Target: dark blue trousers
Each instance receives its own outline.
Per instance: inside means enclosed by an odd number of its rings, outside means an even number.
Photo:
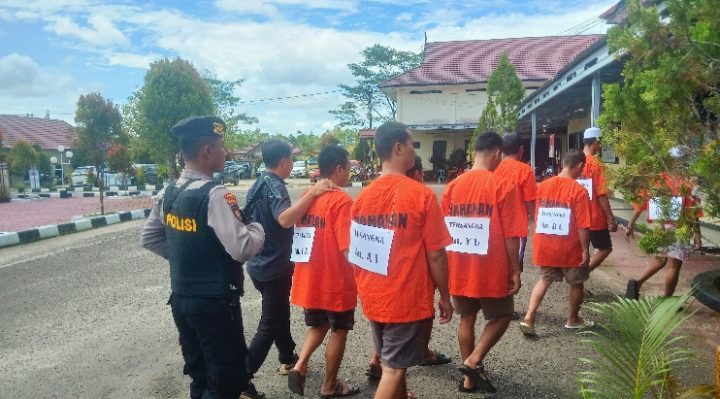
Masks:
[[[192,399],[237,399],[241,393],[251,386],[252,373],[250,372],[248,360],[248,350],[244,339],[242,315],[238,297],[218,298],[205,298],[184,296],[173,294],[170,299],[173,317],[179,333],[179,339],[185,364],[184,373],[192,379],[190,393]]]

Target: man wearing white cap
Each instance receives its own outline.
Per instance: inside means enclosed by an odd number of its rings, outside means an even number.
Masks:
[[[590,127],[584,131],[583,143],[586,160],[581,176],[578,180],[586,189],[591,200],[590,213],[591,220],[590,231],[590,241],[595,251],[590,260],[589,267],[591,271],[598,267],[612,251],[612,242],[609,233],[617,231],[617,223],[610,207],[608,196],[609,192],[605,177],[604,164],[594,156],[601,151],[601,130],[597,127]]]

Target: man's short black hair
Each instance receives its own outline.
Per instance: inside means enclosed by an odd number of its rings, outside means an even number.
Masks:
[[[376,152],[381,161],[388,160],[391,156],[394,145],[398,143],[405,143],[409,137],[409,128],[404,124],[397,122],[386,122],[379,127],[376,131],[374,140]]]
[[[503,141],[502,150],[503,154],[508,155],[513,155],[517,153],[523,145],[523,141],[521,136],[516,133],[510,133],[503,136]]]
[[[574,167],[582,163],[586,163],[586,158],[585,153],[578,149],[569,149],[565,154],[562,161],[563,167]]]
[[[474,151],[479,152],[491,151],[497,149],[502,148],[503,144],[503,140],[499,134],[495,132],[487,132],[478,136],[475,142],[474,147]]]
[[[592,138],[584,138],[583,141],[584,145],[586,146],[594,144],[598,139],[594,137],[590,137]]]
[[[347,166],[349,159],[349,155],[348,151],[341,147],[333,145],[323,148],[318,157],[318,164],[321,177],[329,178],[334,172],[337,166]]]
[[[283,141],[273,139],[265,142],[262,146],[262,158],[267,168],[274,168],[278,166],[281,160],[281,159],[291,157],[292,153],[292,147],[287,143]]]
[[[200,152],[205,145],[212,145],[215,141],[223,139],[221,137],[201,136],[186,138],[179,141],[179,148],[183,158],[186,161],[196,161],[198,158]]]
[[[417,171],[422,172],[423,170],[422,164],[422,160],[419,156],[415,155],[415,161],[413,167],[412,167],[405,172],[406,176],[409,177],[414,178]]]

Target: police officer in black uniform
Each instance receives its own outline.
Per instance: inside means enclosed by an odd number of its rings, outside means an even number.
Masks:
[[[212,181],[212,173],[223,170],[226,154],[222,138],[225,126],[221,118],[207,116],[187,118],[177,123],[170,131],[178,138],[180,150],[186,166],[178,180],[172,183],[159,193],[142,233],[143,247],[169,260],[172,293],[169,302],[179,334],[179,339],[185,364],[183,372],[191,377],[190,394],[192,399],[239,398],[253,399],[265,397],[252,386],[239,297],[243,294],[243,263],[260,251],[264,242],[264,231],[259,223],[247,223],[235,196],[222,185]]]

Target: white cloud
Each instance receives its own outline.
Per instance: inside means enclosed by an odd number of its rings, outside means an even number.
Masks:
[[[143,69],[147,69],[150,63],[162,57],[157,54],[150,54],[144,55],[122,52],[111,52],[104,53],[104,57],[108,65],[115,66],[120,66]]]
[[[15,53],[0,57],[0,95],[5,96],[28,97],[39,97],[57,94],[73,87],[74,83],[72,78],[67,75],[51,73],[42,69],[36,62],[29,57]]]
[[[562,13],[540,14],[526,14],[522,13],[502,14],[490,14],[468,21],[461,25],[457,24],[438,26],[428,30],[428,40],[432,42],[440,41],[527,37],[534,36],[549,36],[560,33],[568,28],[575,26],[596,17],[608,8],[607,1],[597,1],[578,9],[569,9]],[[577,32],[582,34],[605,33],[607,29],[607,24],[601,23],[584,32]]]
[[[91,15],[87,21],[90,27],[82,27],[77,24],[69,17],[57,17],[46,29],[61,36],[70,36],[81,40],[89,44],[102,47],[108,47],[116,45],[125,45],[129,43],[128,39],[119,29],[115,27],[111,19],[103,15]]]
[[[87,59],[86,52],[91,52],[94,60],[100,60],[101,66],[144,68],[161,56],[179,56],[190,61],[200,70],[207,70],[224,80],[246,79],[237,93],[244,100],[280,97],[334,90],[338,84],[353,82],[346,64],[360,60],[360,51],[376,42],[399,49],[417,51],[422,44],[423,31],[428,30],[428,41],[461,40],[550,35],[595,17],[612,5],[613,0],[592,0],[581,3],[577,0],[547,1],[543,8],[529,6],[522,12],[501,14],[503,6],[495,7],[496,13],[473,18],[462,10],[486,8],[493,2],[482,0],[463,2],[449,0],[441,6],[427,0],[215,0],[214,6],[229,13],[205,19],[180,10],[136,3],[90,5],[87,0],[9,0],[0,5],[0,18],[7,13],[2,10],[8,6],[12,12],[26,12],[29,19],[34,12],[50,23],[46,30],[55,34],[80,40],[85,45],[80,52],[68,52],[80,62]],[[344,101],[341,95],[334,93],[273,102],[241,105],[237,110],[260,118],[259,127],[268,131],[290,133],[298,130],[320,132],[335,124],[328,112]],[[367,30],[342,30],[348,23],[341,23],[335,28],[324,28],[292,20],[298,16],[287,13],[287,7],[331,11],[324,13],[325,21],[340,14],[357,12],[369,3],[407,6],[403,13],[389,16],[389,22],[396,21],[395,32],[375,32]],[[0,112],[13,102],[6,99],[7,88],[0,86]],[[74,101],[65,101],[68,116],[74,111],[74,103],[82,87],[71,91]],[[246,20],[245,15],[269,17],[265,22]],[[108,75],[106,86],[115,85],[112,75]],[[5,73],[0,75],[0,83],[4,83]],[[128,47],[130,36],[133,40],[132,48]],[[356,18],[369,20],[373,15]],[[129,95],[134,86],[126,88]]]
[[[252,1],[244,0],[217,0],[214,5],[221,10],[236,12],[243,14],[250,14],[263,15],[273,17],[279,16],[279,12],[278,8],[281,6],[297,6],[308,9],[317,9],[338,10],[348,12],[357,12],[357,1],[351,0],[256,0]]]

